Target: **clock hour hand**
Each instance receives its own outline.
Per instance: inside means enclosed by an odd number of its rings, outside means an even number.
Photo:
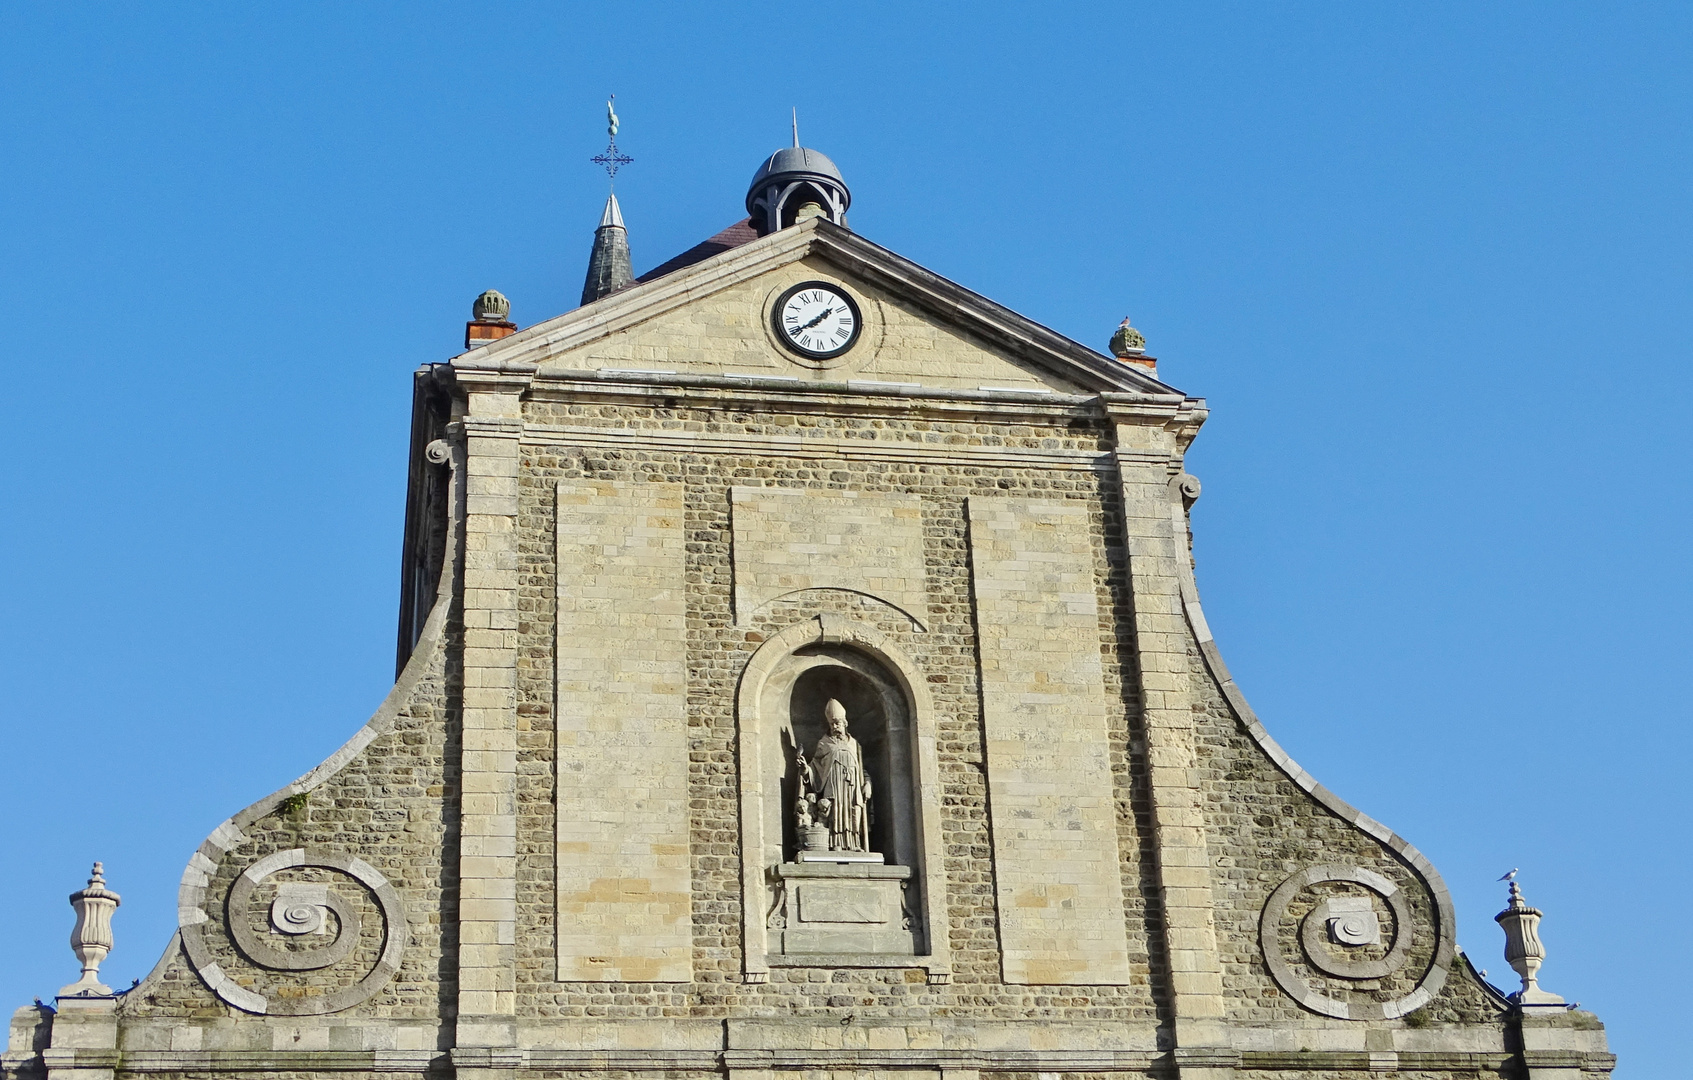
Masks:
[[[809,329],[816,326],[833,312],[834,308],[826,308],[823,312],[799,328],[801,330]]]

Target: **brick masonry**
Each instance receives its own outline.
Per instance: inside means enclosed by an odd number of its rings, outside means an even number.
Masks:
[[[649,984],[619,984],[592,995],[575,986],[539,979],[555,946],[549,910],[523,915],[521,982],[537,979],[522,997],[538,1018],[600,1016],[600,996],[679,1015],[700,1015],[705,1002],[717,1016],[770,1008],[836,1017],[842,1007],[876,1012],[938,1006],[988,1016],[1001,1007],[1033,1008],[1040,1016],[1085,1018],[1103,1008],[1124,1019],[1155,1020],[1150,954],[1143,941],[1130,985],[1091,992],[1014,987],[1002,980],[971,595],[966,497],[1021,492],[1073,501],[1084,516],[1096,609],[1111,612],[1108,491],[1093,472],[1010,469],[989,475],[965,468],[890,468],[878,462],[814,461],[536,446],[526,459],[523,521],[525,643],[551,638],[555,585],[551,554],[553,486],[589,478],[684,484],[688,548],[690,793],[694,860],[695,985],[690,996]],[[925,671],[938,714],[953,983],[935,987],[905,970],[773,971],[768,985],[742,983],[738,943],[740,916],[734,694],[742,669],[764,639],[821,611],[867,621],[899,644]],[[755,482],[827,496],[845,490],[912,498],[922,507],[926,633],[891,606],[865,605],[856,593],[825,591],[768,606],[745,628],[734,621],[733,489]],[[1065,422],[1040,429],[817,416],[798,420],[811,433],[856,441],[922,442],[934,436],[1026,440],[1031,446],[1058,440],[1070,449],[1098,449],[1102,428],[1072,429]],[[649,417],[637,408],[559,403],[531,407],[538,422],[663,430],[674,423],[709,434],[776,435],[795,430],[789,419],[680,410],[671,416]],[[1138,840],[1128,781],[1128,737],[1120,643],[1109,619],[1094,615],[1092,648],[1112,663],[1099,662],[1104,695],[1116,702],[1112,759],[1119,867],[1137,874]],[[519,680],[522,708],[544,716],[551,708],[552,681],[540,647],[534,669]],[[528,750],[550,765],[553,749],[532,724]],[[531,791],[535,813],[550,816],[552,792],[540,786]],[[546,882],[545,850],[519,871]]]

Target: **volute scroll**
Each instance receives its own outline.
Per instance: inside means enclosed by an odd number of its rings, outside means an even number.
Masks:
[[[397,889],[380,871],[358,857],[295,847],[261,858],[241,872],[231,885],[221,912],[207,912],[204,904],[181,912],[181,934],[190,962],[209,988],[228,1004],[251,1014],[292,1016],[319,1015],[343,1011],[375,996],[397,973],[410,938],[404,905]],[[316,984],[310,973],[335,969],[358,960],[360,941],[369,943],[358,908],[365,897],[381,917],[381,945],[367,970],[352,985]],[[206,928],[219,923],[242,960],[261,972],[292,976],[301,984],[284,992],[260,993],[251,988],[254,978],[237,979],[226,967],[238,962],[232,957],[214,954]],[[319,871],[307,876],[317,880],[273,879],[287,871]]]

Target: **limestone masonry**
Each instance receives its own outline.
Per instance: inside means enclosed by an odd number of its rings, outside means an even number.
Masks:
[[[1182,457],[1206,417],[1205,403],[1160,382],[1144,338],[1124,320],[1108,356],[1060,336],[857,236],[845,224],[851,195],[830,159],[798,146],[771,156],[747,193],[749,218],[637,280],[615,202],[597,228],[582,307],[521,330],[496,292],[479,297],[462,356],[417,371],[396,686],[374,717],[317,770],[229,818],[192,856],[181,880],[180,929],[147,979],[118,994],[98,982],[119,898],[99,875],[73,897],[81,980],[12,1018],[5,1079],[412,1077],[789,1080],[809,1076],[926,1080],[1281,1077],[1564,1078],[1611,1071],[1600,1022],[1538,987],[1540,917],[1516,888],[1499,920],[1524,988],[1508,997],[1456,950],[1452,902],[1436,870],[1411,845],[1323,789],[1275,744],[1231,679],[1206,625],[1192,573],[1188,511],[1200,492]]]

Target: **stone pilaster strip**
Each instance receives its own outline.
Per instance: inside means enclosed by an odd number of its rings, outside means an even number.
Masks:
[[[515,419],[516,395],[472,393],[466,422],[462,783],[461,788],[458,1046],[465,1047],[509,1046],[515,1038],[516,834],[516,673],[518,558],[516,538],[520,422]]]
[[[1187,623],[1181,597],[1182,563],[1189,557],[1185,530],[1178,536],[1171,507],[1169,468],[1127,458],[1121,465],[1125,540],[1128,550],[1138,667],[1141,675],[1149,787],[1178,1045],[1209,1042],[1204,1030],[1224,1016],[1221,973],[1212,907],[1209,854],[1195,759],[1192,711],[1196,698]]]

